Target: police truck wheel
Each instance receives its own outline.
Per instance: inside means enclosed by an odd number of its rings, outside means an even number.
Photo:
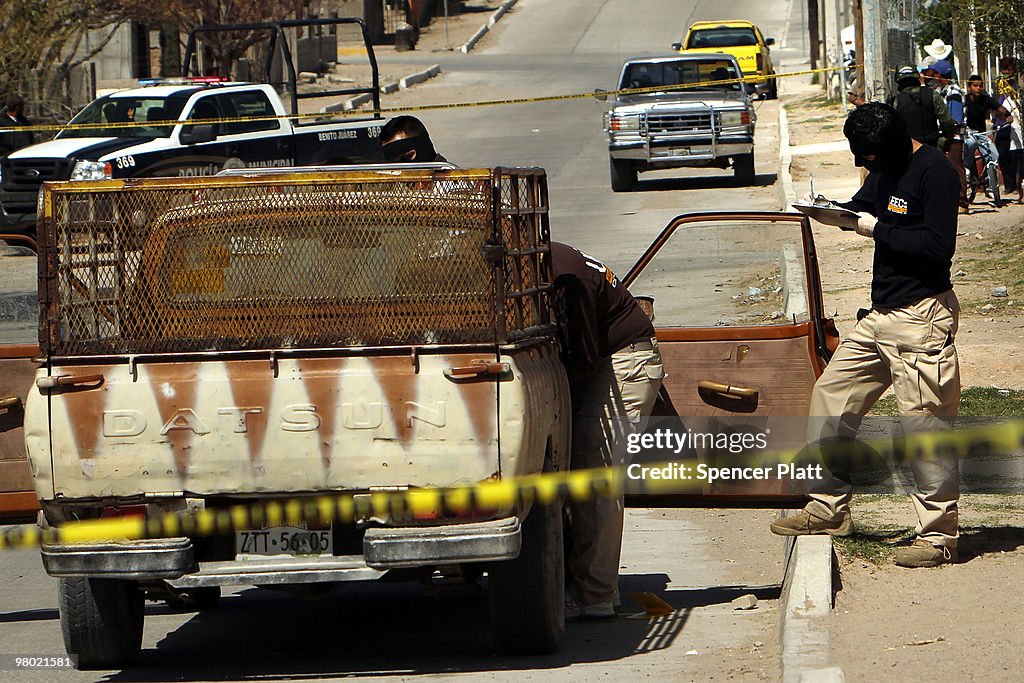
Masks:
[[[502,654],[547,654],[557,651],[564,637],[564,577],[561,504],[541,505],[535,502],[522,528],[522,547],[517,559],[491,563],[488,570],[488,580],[491,618],[495,649]]]
[[[737,156],[733,158],[734,176],[738,183],[748,186],[754,184],[755,180],[754,155],[752,153]]]
[[[73,577],[61,579],[59,587],[59,609],[61,629],[66,650],[77,669],[116,668],[133,662],[140,654],[144,619],[144,595],[133,581],[122,580]]]
[[[636,169],[630,161],[624,160],[610,159],[610,168],[611,186],[614,192],[626,192],[631,190],[635,185],[637,181],[637,173]]]

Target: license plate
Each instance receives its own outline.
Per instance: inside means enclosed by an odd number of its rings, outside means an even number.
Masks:
[[[669,149],[669,154],[672,156],[689,156],[691,153],[691,149],[688,147],[674,147]]]
[[[333,554],[333,537],[330,529],[306,529],[287,526],[273,527],[257,530],[242,530],[236,532],[236,555],[329,555]]]

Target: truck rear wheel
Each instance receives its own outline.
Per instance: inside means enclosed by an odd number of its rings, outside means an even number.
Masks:
[[[564,637],[564,599],[565,595],[561,504],[542,505],[535,503],[523,525],[522,534],[522,547],[518,558],[490,564],[488,575],[491,618],[495,649],[502,654],[547,654],[557,651]]]
[[[738,183],[746,186],[753,185],[755,181],[754,154],[749,154],[737,155],[733,160],[734,176]]]
[[[771,100],[778,99],[778,80],[777,76],[773,73],[769,79],[768,87],[766,97],[766,99]]]
[[[114,668],[133,662],[140,654],[144,619],[144,596],[134,582],[125,580],[72,577],[61,579],[59,587],[59,609],[61,628],[66,650],[77,669]]]
[[[610,173],[612,190],[616,192],[623,192],[630,191],[635,185],[637,181],[637,172],[635,167],[629,160],[620,160],[612,158],[610,161]]]

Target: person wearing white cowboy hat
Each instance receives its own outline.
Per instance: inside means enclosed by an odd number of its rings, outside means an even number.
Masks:
[[[939,38],[936,38],[928,45],[923,48],[926,53],[937,60],[943,60],[947,59],[953,50],[952,46],[945,44],[943,40]]]

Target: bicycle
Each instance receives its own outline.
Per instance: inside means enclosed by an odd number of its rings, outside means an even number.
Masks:
[[[974,148],[974,157],[969,163],[965,163],[965,168],[968,173],[968,203],[973,203],[979,189],[983,189],[986,194],[991,194],[995,207],[1001,206],[1001,191],[1003,179],[998,163],[994,158],[991,150],[994,145],[994,136],[998,129],[992,131],[980,132],[969,130],[965,131],[965,137],[970,136],[975,141]],[[990,137],[988,144],[981,142],[981,138]]]

